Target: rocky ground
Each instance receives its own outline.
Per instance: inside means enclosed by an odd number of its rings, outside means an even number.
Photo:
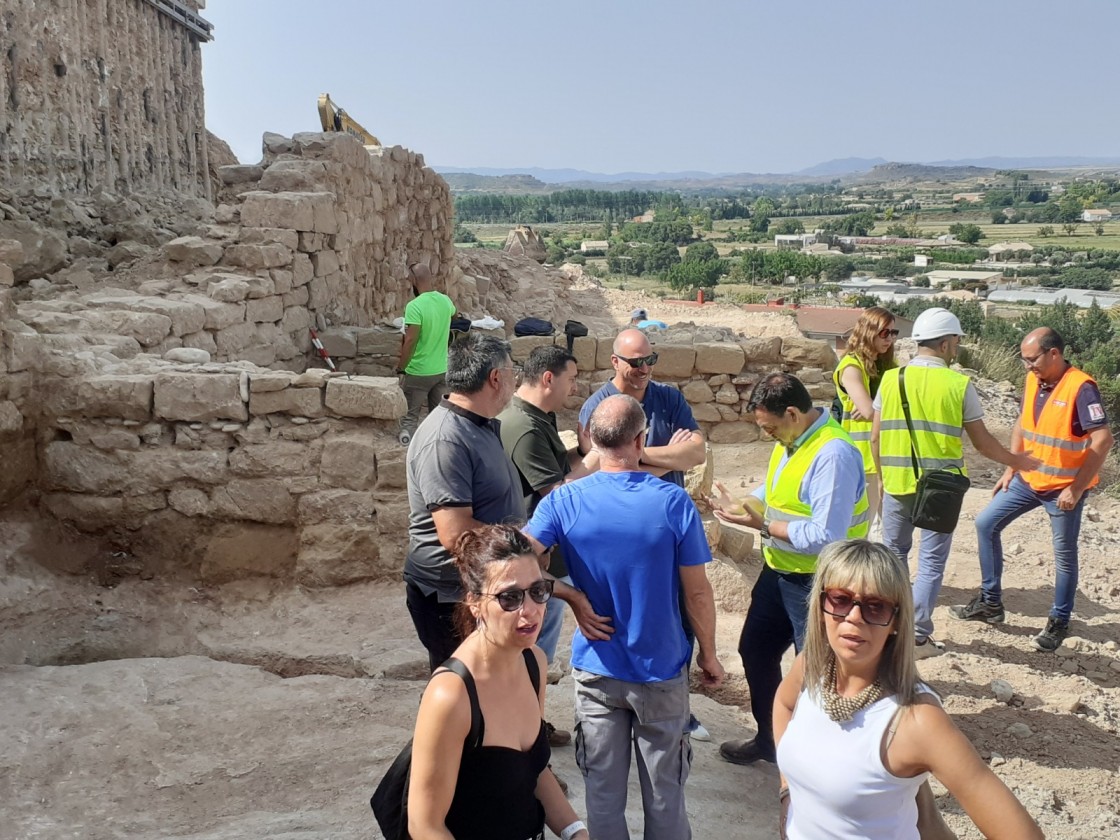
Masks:
[[[111,588],[66,573],[67,555],[91,550],[42,525],[28,512],[13,511],[0,526],[0,707],[0,820],[12,838],[277,838],[305,840],[377,836],[366,802],[379,775],[409,735],[424,674],[423,652],[415,640],[397,583],[371,584],[328,590],[289,589],[252,581],[203,590],[181,583],[130,578]],[[1106,495],[1093,498],[1082,536],[1082,573],[1074,635],[1056,656],[1034,652],[1029,640],[1044,623],[1053,585],[1048,530],[1041,513],[1025,517],[1007,531],[1006,624],[993,627],[951,621],[943,605],[965,601],[979,584],[971,520],[984,504],[997,469],[980,466],[955,543],[936,621],[949,652],[921,666],[966,734],[1041,823],[1048,837],[1064,840],[1117,836],[1120,831],[1120,652],[1117,507]],[[758,561],[744,568],[721,562],[713,571],[719,599],[719,653],[733,676],[713,697],[693,695],[696,712],[714,736],[712,743],[697,743],[688,805],[697,837],[774,837],[776,772],[772,765],[743,768],[723,763],[716,752],[720,740],[748,735],[747,695],[735,647],[750,578]],[[716,446],[716,476],[734,486],[750,486],[762,476],[767,446]],[[549,719],[564,726],[571,718],[571,678],[548,691]],[[570,747],[555,751],[554,765],[571,784],[578,810],[583,794]],[[941,804],[961,837],[979,837],[949,796]],[[635,780],[629,814],[635,832],[642,824]]]

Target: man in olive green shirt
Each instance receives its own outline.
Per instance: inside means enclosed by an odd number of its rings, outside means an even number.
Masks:
[[[433,288],[433,279],[429,267],[421,262],[410,266],[410,276],[416,297],[406,305],[404,315],[405,329],[397,371],[402,377],[401,386],[407,400],[407,414],[401,419],[400,443],[407,446],[418,425],[421,408],[426,401],[429,412],[437,408],[445,391],[445,376],[447,369],[447,351],[451,320],[457,310],[449,297]]]

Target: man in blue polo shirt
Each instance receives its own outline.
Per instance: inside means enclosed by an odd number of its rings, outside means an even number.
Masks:
[[[688,737],[681,737],[689,719],[688,671],[692,650],[683,632],[679,605],[683,602],[699,643],[698,664],[708,685],[720,685],[725,672],[715,653],[715,609],[713,593],[703,566],[712,559],[698,511],[684,490],[640,469],[647,420],[640,404],[631,397],[616,394],[601,401],[586,425],[600,459],[600,471],[579,481],[561,485],[542,499],[526,529],[538,553],[557,543],[567,559],[569,575],[599,616],[609,616],[614,632],[577,633],[572,644],[572,663],[576,685],[577,760],[585,777],[587,816],[591,835],[599,840],[628,839],[625,808],[632,742],[637,747],[644,772],[639,774],[645,814],[644,836],[653,840],[687,840],[692,836],[685,807],[684,788],[692,757]]]

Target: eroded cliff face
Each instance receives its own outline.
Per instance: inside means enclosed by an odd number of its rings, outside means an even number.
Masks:
[[[210,198],[199,37],[145,0],[5,0],[0,18],[0,179],[9,189],[30,186],[74,193],[90,193],[100,188],[122,192],[173,192]],[[198,10],[204,3],[180,1],[180,5]]]

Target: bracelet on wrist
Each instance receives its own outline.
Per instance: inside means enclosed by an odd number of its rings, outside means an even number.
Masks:
[[[576,820],[563,829],[560,833],[560,840],[570,840],[581,831],[586,831],[586,824],[581,820]]]
[[[780,802],[790,796],[790,791],[788,786],[784,786],[780,788],[778,796]]]

